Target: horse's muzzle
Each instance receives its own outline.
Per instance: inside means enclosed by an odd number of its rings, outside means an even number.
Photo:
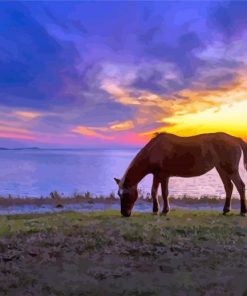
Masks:
[[[121,211],[121,215],[124,217],[130,217],[131,213],[132,212],[125,212]]]

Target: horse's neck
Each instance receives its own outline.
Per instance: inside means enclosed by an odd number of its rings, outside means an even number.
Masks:
[[[131,164],[126,173],[124,183],[128,184],[130,186],[136,186],[149,172],[147,161],[139,157],[138,159],[134,160],[135,161]]]

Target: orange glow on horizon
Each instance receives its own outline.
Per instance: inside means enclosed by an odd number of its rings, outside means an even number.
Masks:
[[[18,128],[10,126],[2,126],[4,125],[0,126],[0,138],[18,139],[31,140],[35,139],[34,138],[34,135],[29,131],[25,129]]]
[[[161,132],[173,133],[182,136],[188,136],[202,133],[215,132],[225,132],[242,138],[247,140],[247,87],[244,79],[241,76],[238,81],[221,89],[206,90],[200,89],[184,89],[176,94],[172,94],[170,98],[165,98],[147,91],[141,91],[134,94],[128,89],[120,85],[108,82],[102,83],[102,88],[112,96],[112,100],[122,105],[130,107],[133,112],[126,120],[109,122],[101,126],[90,126],[80,125],[61,129],[61,133],[56,134],[52,131],[39,129],[39,122],[45,119],[43,115],[52,114],[61,119],[65,118],[64,113],[55,112],[43,113],[32,111],[12,111],[5,108],[2,112],[2,119],[0,122],[0,138],[21,139],[44,143],[44,139],[49,143],[55,143],[55,139],[61,144],[68,144],[70,135],[78,145],[84,145],[85,143],[83,136],[87,138],[88,143],[96,144],[139,145],[143,145],[152,137],[154,133]],[[29,120],[35,119],[40,117],[32,127]],[[38,127],[35,131],[34,127]]]
[[[34,136],[26,134],[17,133],[5,132],[0,131],[0,138],[16,139],[25,140],[34,140]]]
[[[170,126],[158,129],[157,132],[161,132],[164,131],[174,133],[180,135],[187,136],[200,133],[215,132],[222,131],[237,136],[241,137],[246,138],[247,134],[247,100],[242,102],[234,103],[231,105],[224,105],[219,108],[210,108],[206,110],[190,114],[180,115],[176,115],[168,119],[163,120],[172,125]]]

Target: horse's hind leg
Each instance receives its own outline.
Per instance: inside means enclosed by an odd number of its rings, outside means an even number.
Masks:
[[[159,203],[157,193],[159,184],[159,180],[157,176],[154,175],[153,180],[152,188],[151,193],[153,201],[153,214],[158,214],[159,212]]]
[[[227,173],[223,170],[219,168],[216,168],[219,174],[224,186],[226,194],[225,204],[223,210],[223,215],[230,211],[231,207],[231,200],[233,188],[233,185],[230,178]]]
[[[238,171],[235,172],[235,173],[231,175],[231,179],[235,185],[240,195],[240,199],[241,209],[240,214],[243,216],[245,216],[247,211],[246,207],[245,192],[245,185],[240,176]]]

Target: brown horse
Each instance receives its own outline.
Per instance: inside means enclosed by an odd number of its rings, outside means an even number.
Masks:
[[[247,145],[242,139],[223,133],[214,133],[204,134],[188,137],[180,137],[173,134],[164,133],[160,133],[148,142],[139,152],[132,161],[121,180],[114,178],[119,187],[118,193],[121,201],[121,215],[129,217],[135,202],[138,196],[137,185],[147,174],[153,174],[152,194],[153,204],[153,214],[159,214],[159,204],[157,196],[158,185],[161,183],[162,195],[164,203],[162,213],[165,214],[170,210],[168,198],[168,184],[169,178],[173,176],[186,177],[193,177],[202,175],[215,167],[221,177],[226,193],[226,197],[223,214],[229,213],[231,206],[231,199],[234,183],[240,195],[241,211],[241,215],[245,216],[247,212],[245,198],[245,185],[239,174],[239,163],[241,156],[241,151],[243,151],[245,167],[247,171]]]

